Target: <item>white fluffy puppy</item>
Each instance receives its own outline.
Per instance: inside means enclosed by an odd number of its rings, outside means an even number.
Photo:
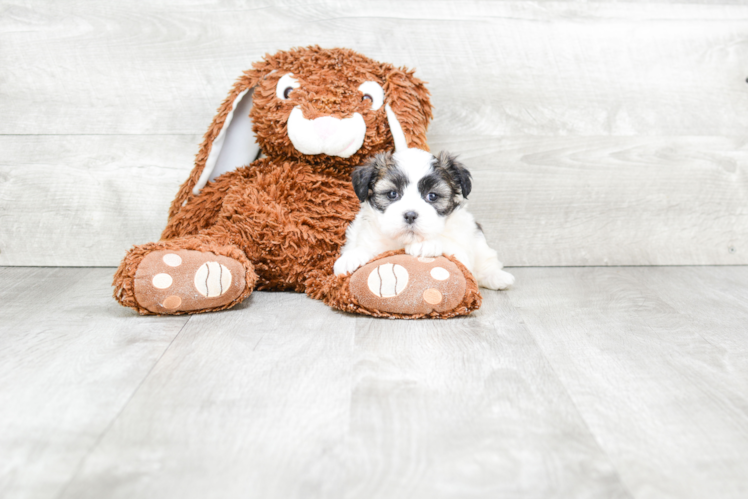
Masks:
[[[503,270],[495,250],[489,247],[481,227],[467,210],[465,201],[471,190],[471,175],[466,168],[447,152],[442,152],[436,157],[422,150],[411,148],[393,153],[381,153],[354,170],[352,178],[354,189],[361,202],[361,209],[346,231],[346,242],[339,258],[334,265],[334,274],[341,275],[354,271],[382,252],[404,248],[407,254],[422,257],[434,257],[442,255],[454,255],[474,276],[481,287],[498,290],[503,289],[514,283],[514,277]]]

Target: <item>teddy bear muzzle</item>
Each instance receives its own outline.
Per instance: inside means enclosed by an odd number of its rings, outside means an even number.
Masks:
[[[302,110],[298,107],[294,107],[289,116],[287,124],[289,138],[294,147],[300,152],[306,155],[325,154],[329,156],[336,156],[344,158],[348,158],[361,148],[366,134],[366,124],[361,114],[357,112],[350,117],[341,119],[329,116],[323,116],[310,120],[305,118]]]

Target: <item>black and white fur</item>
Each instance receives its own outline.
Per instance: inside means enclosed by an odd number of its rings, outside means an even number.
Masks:
[[[346,243],[334,267],[335,274],[342,275],[354,271],[382,252],[404,248],[407,254],[420,257],[434,257],[442,255],[453,255],[472,272],[481,287],[492,289],[504,289],[514,283],[514,277],[503,270],[495,250],[490,248],[480,226],[466,209],[465,201],[472,188],[470,172],[452,155],[445,151],[436,156],[421,150],[412,148],[393,153],[381,153],[354,171],[352,179],[355,192],[361,202],[361,208],[355,219],[349,226],[346,233]]]

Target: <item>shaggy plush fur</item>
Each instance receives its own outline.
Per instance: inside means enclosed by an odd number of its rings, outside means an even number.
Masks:
[[[423,82],[414,76],[414,71],[374,61],[349,49],[322,49],[315,46],[279,52],[255,64],[239,78],[222,104],[206,134],[196,159],[195,167],[172,203],[169,215],[170,219],[180,212],[185,201],[192,198],[192,190],[204,168],[210,149],[239,93],[249,88],[254,88],[251,116],[257,141],[266,156],[286,160],[293,160],[312,166],[315,171],[348,181],[352,169],[377,153],[392,150],[394,145],[384,110],[370,111],[357,92],[352,91],[365,81],[381,81],[385,92],[386,101],[398,117],[409,146],[427,150],[426,130],[433,115],[428,91]],[[307,120],[326,115],[342,119],[357,111],[362,113],[367,126],[366,138],[362,147],[350,159],[323,155],[304,155],[295,149],[289,140],[285,125],[291,110],[296,105],[300,105]],[[303,87],[292,92],[290,100],[279,103],[274,98],[277,81],[288,71],[304,81]],[[208,211],[196,215],[195,222],[202,222],[215,206],[201,205]],[[167,226],[161,238],[177,236]]]
[[[409,146],[427,149],[426,130],[432,115],[428,91],[412,71],[371,60],[351,50],[308,47],[279,52],[257,63],[236,82],[206,134],[192,171],[171,205],[168,223],[159,242],[134,247],[125,257],[114,278],[114,297],[122,304],[145,314],[153,314],[136,303],[134,291],[134,277],[139,264],[150,251],[166,249],[181,249],[207,251],[235,259],[244,267],[247,286],[239,298],[224,306],[192,312],[225,309],[243,300],[254,289],[303,291],[341,310],[379,316],[412,317],[368,310],[359,306],[348,290],[349,277],[333,277],[333,264],[345,239],[345,231],[360,207],[350,181],[352,169],[375,154],[393,149],[393,142],[384,107],[374,111],[356,89],[364,81],[380,81],[385,93],[385,101],[398,117]],[[222,175],[208,184],[196,195],[193,190],[204,168],[214,140],[218,135],[237,96],[248,88],[254,88],[251,116],[257,141],[266,157]],[[358,111],[366,122],[366,135],[362,147],[349,158],[324,155],[305,155],[295,149],[288,136],[285,124],[294,106],[300,106],[308,120],[324,115],[343,119]],[[448,317],[468,313],[480,306],[480,298],[474,278],[457,262],[465,276],[469,291],[459,308],[431,317]],[[290,72],[303,84],[284,101],[276,98],[276,86],[280,77]]]

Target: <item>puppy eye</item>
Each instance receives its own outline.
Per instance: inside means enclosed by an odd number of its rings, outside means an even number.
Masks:
[[[398,195],[398,194],[395,190],[388,192],[387,195],[390,200],[394,200],[397,199]]]
[[[295,89],[300,87],[300,84],[293,78],[292,74],[288,73],[281,77],[278,82],[276,86],[276,94],[277,98],[283,100],[287,100],[291,92]]]
[[[427,196],[428,201],[433,202],[437,200],[438,196],[437,194],[432,192],[431,194],[430,192]]]
[[[363,94],[362,98],[362,102],[371,101],[371,110],[376,110],[380,109],[384,102],[384,91],[380,84],[373,81],[366,81],[359,86],[358,90]]]

